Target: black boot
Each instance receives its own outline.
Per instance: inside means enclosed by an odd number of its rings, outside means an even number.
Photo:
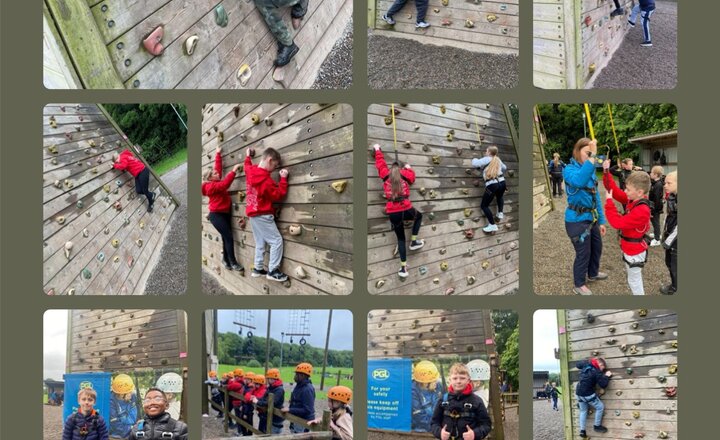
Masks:
[[[610,18],[614,17],[618,15],[623,15],[624,13],[624,9],[622,8],[617,8],[610,13]]]
[[[296,4],[292,6],[291,13],[291,17],[298,19],[302,18],[306,15],[308,8],[309,0],[301,0]]]
[[[148,198],[148,206],[147,211],[152,213],[154,205],[155,201],[155,194],[154,192],[150,192],[150,198]]]
[[[593,430],[596,432],[602,433],[606,433],[608,430],[607,428],[601,425],[595,425],[594,427],[593,425]]]
[[[277,58],[274,63],[276,66],[280,67],[284,66],[290,62],[292,58],[296,55],[300,48],[293,43],[288,46],[282,45],[278,52]]]
[[[580,430],[579,436],[582,438],[587,438],[587,435],[585,430]]]

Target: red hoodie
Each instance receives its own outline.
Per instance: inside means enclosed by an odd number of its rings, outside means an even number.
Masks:
[[[610,225],[614,228],[620,230],[621,234],[620,246],[622,251],[626,254],[632,256],[640,254],[648,249],[648,244],[643,240],[636,242],[627,241],[623,237],[635,239],[642,239],[650,226],[651,211],[648,205],[640,202],[640,200],[629,201],[626,194],[616,184],[610,173],[604,173],[603,178],[603,183],[606,189],[612,191],[614,199],[625,206],[625,215],[620,214],[612,200],[607,199],[605,209],[605,215]]]
[[[272,203],[279,201],[284,198],[287,193],[288,187],[287,178],[281,177],[278,184],[273,180],[269,171],[253,164],[250,157],[246,156],[244,167],[246,178],[246,216],[251,217],[270,214],[274,214]]]
[[[252,397],[257,397],[255,398],[260,399],[265,396],[266,389],[267,391],[266,384],[265,386],[264,384],[259,387],[255,387],[250,391],[246,392],[245,397],[245,401],[246,403],[250,403],[252,401]]]
[[[473,393],[473,388],[472,383],[468,383],[465,388],[464,388],[460,394],[465,395],[469,395]],[[449,393],[453,394],[457,393],[453,388],[451,385],[448,388]]]
[[[385,211],[388,214],[405,211],[413,207],[409,198],[410,194],[410,185],[414,183],[416,177],[415,172],[411,169],[401,168],[400,173],[402,177],[401,183],[402,187],[401,200],[396,201],[392,201],[392,184],[389,178],[390,172],[383,155],[382,151],[378,150],[375,153],[376,167],[378,171],[378,175],[383,181],[383,189],[385,198],[388,200]]]
[[[123,171],[127,170],[134,178],[146,168],[143,162],[136,158],[134,156],[128,149],[123,150],[119,156],[118,161],[113,164],[113,168]]]
[[[227,387],[228,391],[239,394],[244,394],[244,379],[240,379],[234,379],[228,382]],[[230,397],[232,401],[232,406],[235,407],[239,406],[242,402],[241,400],[231,395]]]
[[[232,204],[231,198],[227,191],[232,184],[235,177],[235,172],[231,171],[220,181],[210,181],[202,183],[202,195],[209,197],[209,212],[229,212]],[[216,153],[214,169],[221,175],[223,170],[221,153]]]

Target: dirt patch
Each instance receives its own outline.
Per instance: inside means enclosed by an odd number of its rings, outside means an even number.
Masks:
[[[567,202],[565,197],[554,199],[556,210],[547,214],[533,234],[533,287],[536,294],[551,295],[574,295],[572,269],[575,253],[572,244],[565,231],[564,214]],[[625,268],[616,230],[607,225],[607,232],[603,240],[603,249],[600,267],[601,271],[608,273],[609,279],[592,283],[588,286],[595,295],[630,295],[631,293],[627,284]],[[669,282],[669,272],[664,262],[665,254],[662,246],[650,248],[648,261],[643,270],[645,295],[660,295],[659,290],[660,286]],[[600,184],[601,200],[605,200],[604,187]]]
[[[64,424],[63,415],[63,406],[57,406],[43,405],[43,440],[56,440],[62,437],[62,433]]]
[[[650,28],[653,47],[641,47],[640,43],[644,40],[641,21],[639,18],[635,27],[628,32],[622,44],[613,55],[609,64],[602,70],[593,84],[593,88],[618,89],[673,89],[677,83],[677,3],[673,2],[657,1],[657,8],[651,17]]]
[[[552,402],[549,398],[542,400],[533,400],[533,439],[538,440],[556,440],[564,438],[564,419],[562,401],[558,400],[558,407],[559,411],[552,410]]]
[[[451,47],[427,45],[403,38],[395,38],[377,35],[368,30],[368,81],[371,89],[479,89],[512,88],[518,85],[518,57],[514,55],[504,55],[485,53],[478,53]]]

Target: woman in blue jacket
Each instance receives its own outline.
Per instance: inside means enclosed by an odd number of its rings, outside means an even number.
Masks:
[[[595,171],[597,145],[596,141],[586,138],[582,138],[576,142],[573,151],[573,158],[563,171],[563,177],[566,185],[567,203],[565,214],[565,221],[566,231],[572,242],[576,253],[573,269],[574,286],[573,292],[580,295],[589,295],[593,294],[585,283],[605,279],[609,276],[599,270],[602,251],[602,237],[606,232],[604,211],[598,191],[598,183]]]

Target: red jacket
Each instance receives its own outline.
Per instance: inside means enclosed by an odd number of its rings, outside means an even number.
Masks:
[[[231,198],[227,191],[232,184],[236,174],[231,170],[221,181],[210,181],[202,183],[202,195],[209,197],[209,212],[230,212],[232,203]],[[216,153],[214,169],[221,175],[223,170],[221,153]]]
[[[614,228],[620,230],[621,234],[620,246],[622,251],[626,254],[631,256],[640,254],[648,249],[648,244],[643,239],[645,234],[649,229],[650,225],[651,211],[649,206],[639,200],[629,201],[626,194],[616,184],[610,173],[604,173],[603,178],[603,183],[606,189],[612,191],[614,199],[625,206],[625,215],[619,213],[613,201],[608,199],[606,203],[605,215],[610,225]],[[627,241],[624,237],[643,240],[637,242]]]
[[[273,180],[269,171],[253,164],[250,157],[246,156],[244,165],[244,169],[246,176],[246,216],[253,217],[262,215],[275,214],[271,203],[278,202],[287,195],[288,185],[286,177],[281,177],[278,183]]]
[[[245,393],[245,401],[246,403],[250,403],[252,401],[252,397],[257,397],[255,398],[260,399],[265,396],[266,389],[267,391],[266,385],[261,385],[263,386],[253,388],[253,389]]]
[[[375,152],[375,164],[378,171],[378,175],[383,181],[383,189],[385,198],[388,200],[385,211],[388,214],[405,211],[413,207],[409,198],[410,194],[410,185],[414,183],[416,178],[415,173],[412,169],[401,168],[400,173],[402,177],[402,189],[401,200],[393,201],[392,189],[392,185],[389,178],[390,171],[385,161],[382,151],[379,150]]]
[[[227,386],[227,390],[238,394],[244,394],[245,387],[243,378],[239,380],[237,379],[233,379],[228,382]],[[242,402],[241,400],[233,396],[230,396],[232,403],[231,401],[233,407],[239,406]]]
[[[134,155],[127,149],[126,149],[120,153],[118,161],[113,164],[113,168],[123,171],[126,170],[134,177],[135,177],[145,169],[144,163],[140,160],[134,157]]]

